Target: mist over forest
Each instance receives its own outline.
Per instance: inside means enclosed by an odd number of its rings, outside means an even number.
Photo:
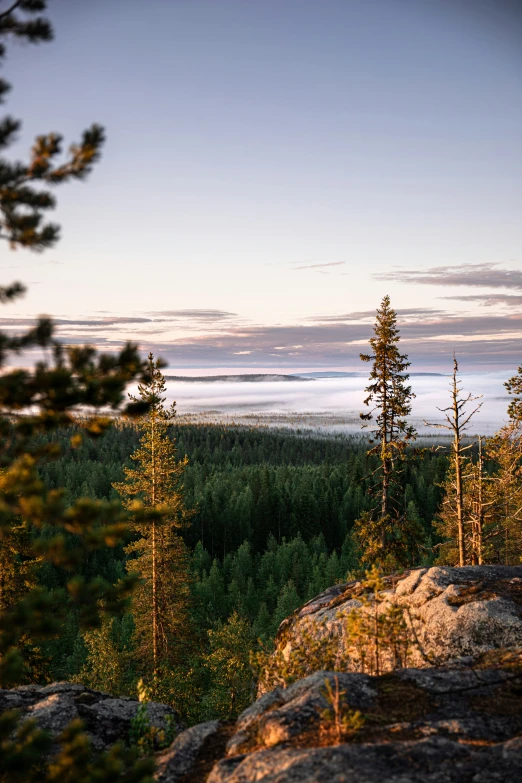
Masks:
[[[299,414],[299,426],[324,429],[331,431],[354,433],[362,431],[359,412],[363,409],[364,390],[367,380],[362,371],[356,376],[315,378],[311,380],[273,381],[267,374],[263,383],[249,382],[247,373],[241,376],[241,382],[222,380],[211,382],[196,380],[184,381],[167,379],[167,398],[169,402],[176,401],[179,414],[185,414],[213,412],[204,419],[232,420],[253,414],[261,417],[260,421],[276,424],[288,421],[292,414]],[[473,422],[474,433],[488,435],[499,429],[505,419],[509,398],[504,387],[505,373],[471,373],[462,372],[461,376],[464,389],[482,397],[483,405]],[[411,385],[416,396],[412,403],[411,419],[418,431],[425,434],[434,431],[424,425],[424,421],[442,421],[442,414],[436,409],[446,407],[450,377],[450,371],[446,374],[411,374]]]

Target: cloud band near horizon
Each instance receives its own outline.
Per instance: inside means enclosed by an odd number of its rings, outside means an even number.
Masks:
[[[184,310],[132,316],[109,316],[79,319],[57,318],[55,322],[59,339],[70,344],[90,343],[104,350],[115,350],[127,340],[138,342],[144,352],[151,351],[167,359],[172,367],[200,369],[217,369],[223,367],[304,368],[363,369],[359,361],[359,353],[365,350],[371,334],[375,311],[319,316],[297,325],[258,325],[245,323],[233,314],[220,311],[201,311]],[[514,369],[522,362],[522,315],[517,313],[478,315],[456,314],[434,309],[426,310],[412,308],[397,311],[401,336],[401,350],[409,355],[413,370],[448,370],[454,350],[460,358],[463,369],[475,370]],[[35,322],[26,318],[3,318],[0,324],[1,328],[13,333],[22,331]]]

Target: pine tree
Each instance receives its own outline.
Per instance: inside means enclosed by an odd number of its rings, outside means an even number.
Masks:
[[[522,420],[522,366],[520,366],[516,375],[511,378],[504,384],[509,394],[513,396],[508,408],[508,415],[513,421]]]
[[[128,562],[128,570],[137,572],[141,578],[133,594],[133,611],[136,630],[137,656],[142,666],[157,679],[166,666],[181,662],[189,626],[189,564],[187,550],[179,533],[186,524],[189,516],[184,506],[182,479],[188,458],[178,460],[175,444],[168,433],[176,408],[164,409],[165,381],[160,369],[162,364],[149,354],[149,381],[138,386],[139,398],[149,406],[149,411],[137,425],[142,433],[139,448],[131,455],[136,467],[124,468],[126,481],[114,484],[114,488],[125,498],[125,505],[130,509],[137,498],[147,509],[165,511],[165,516],[146,525],[138,524],[136,530],[140,537],[126,548],[127,554],[135,556]]]
[[[374,337],[370,338],[371,354],[359,354],[362,361],[371,362],[370,383],[366,388],[367,396],[363,402],[367,407],[373,406],[369,412],[359,414],[364,422],[375,421],[371,442],[377,443],[367,453],[378,457],[378,467],[373,475],[372,496],[377,500],[370,512],[365,513],[355,522],[354,535],[362,550],[364,562],[378,563],[384,566],[401,565],[411,565],[417,556],[422,533],[420,526],[406,516],[400,494],[400,476],[407,443],[416,437],[415,429],[407,423],[406,417],[411,413],[411,401],[415,396],[407,382],[409,377],[406,371],[410,364],[406,355],[399,352],[398,344],[400,340],[396,312],[391,308],[389,296],[385,296],[377,313],[374,328]]]
[[[470,525],[470,513],[465,490],[464,472],[467,464],[466,455],[472,445],[464,445],[463,439],[472,418],[482,405],[480,402],[472,411],[468,412],[466,406],[480,398],[469,393],[465,396],[461,396],[461,386],[458,377],[458,362],[454,355],[452,379],[450,386],[451,405],[440,410],[444,415],[446,424],[424,422],[429,426],[449,430],[453,436],[451,452],[451,467],[446,482],[446,491],[441,514],[442,525],[440,529],[447,537],[451,537],[453,528],[451,519],[455,516],[456,539],[458,546],[458,565],[463,566],[469,564],[471,559],[466,553],[466,525]]]
[[[513,419],[487,442],[488,458],[493,462],[494,471],[488,483],[491,500],[491,514],[495,528],[495,536],[491,562],[498,562],[508,565],[519,564],[522,554],[522,418]]]
[[[60,227],[53,223],[42,223],[45,212],[56,207],[56,201],[50,190],[46,189],[71,180],[82,180],[90,173],[93,165],[99,158],[104,139],[104,130],[100,125],[94,124],[84,132],[81,143],[71,145],[69,158],[64,161],[57,161],[62,151],[63,136],[55,133],[47,133],[36,138],[28,163],[12,162],[4,158],[0,158],[0,238],[8,241],[12,247],[26,247],[40,251],[54,245],[58,239]],[[32,43],[45,42],[53,39],[53,30],[49,21],[42,16],[33,16],[46,8],[44,0],[18,0],[0,14],[0,37],[9,35]],[[15,140],[22,123],[7,115],[0,123],[0,149],[4,149]],[[11,87],[4,79],[0,79],[0,103]],[[0,49],[0,61],[6,55],[3,45]]]
[[[125,534],[129,517],[118,504],[96,502],[83,498],[68,506],[64,491],[47,489],[41,479],[38,468],[59,454],[60,446],[56,441],[39,446],[34,437],[74,423],[77,410],[120,409],[127,384],[140,376],[145,381],[145,369],[135,346],[129,344],[118,354],[98,356],[94,348],[77,346],[64,349],[53,337],[53,323],[45,317],[19,337],[0,332],[0,367],[4,367],[10,357],[30,348],[46,349],[52,360],[39,362],[33,370],[10,370],[0,373],[0,538],[13,539],[13,525],[26,524],[29,528],[50,533],[32,546],[32,556],[75,573],[89,550],[118,544]],[[45,211],[55,207],[54,195],[44,188],[71,180],[85,178],[97,160],[104,137],[103,129],[95,124],[83,134],[82,143],[72,147],[69,160],[57,162],[63,140],[56,133],[38,136],[27,164],[0,158],[0,239],[6,240],[12,248],[22,247],[38,252],[53,245],[59,237],[59,225],[42,222]],[[24,638],[47,638],[58,634],[67,612],[77,610],[81,628],[94,627],[100,622],[99,599],[105,599],[105,613],[116,614],[124,609],[130,579],[117,589],[101,580],[87,580],[69,575],[65,588],[50,593],[36,586],[20,597],[19,585],[4,577],[3,591],[4,599],[0,612],[0,688],[17,681],[24,667]],[[52,746],[49,736],[29,722],[21,723],[17,711],[5,711],[0,714],[0,778],[2,782],[67,780],[145,780],[154,767],[147,759],[134,764],[132,753],[117,747],[104,756],[93,757],[89,739],[78,724],[67,727],[60,740],[62,750],[49,768],[46,758]],[[2,40],[11,37],[33,43],[52,40],[53,34],[49,21],[38,14],[46,9],[46,0],[13,0],[0,10],[0,61],[7,52]],[[9,116],[0,121],[0,150],[13,143],[21,123]],[[82,422],[85,432],[94,437],[107,429],[111,421],[105,416],[92,416]],[[0,288],[0,303],[12,302],[25,292],[24,286],[17,282]],[[0,78],[0,101],[11,86]],[[127,413],[144,413],[144,406],[129,405]],[[145,522],[147,516],[136,507],[135,516]]]
[[[39,561],[33,550],[29,526],[21,519],[11,521],[10,526],[5,529],[0,537],[0,611],[5,611],[12,607],[35,587],[37,583],[35,569]]]

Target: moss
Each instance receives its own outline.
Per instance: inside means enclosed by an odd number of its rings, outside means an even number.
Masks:
[[[487,669],[498,669],[507,670],[514,673],[518,673],[522,676],[522,648],[500,648],[487,651],[474,660],[473,668],[482,670]]]
[[[520,614],[522,614],[522,581],[510,579],[495,579],[495,582],[479,581],[469,585],[460,585],[458,588],[458,594],[448,597],[447,601],[452,606],[459,607],[472,602],[493,600],[497,598],[502,598],[511,601],[515,606]]]
[[[378,703],[376,714],[380,721],[388,723],[414,721],[424,717],[436,707],[434,697],[415,684],[399,677],[393,673],[381,675],[375,682],[378,694]]]
[[[522,679],[517,678],[510,680],[495,688],[492,694],[488,696],[478,695],[470,700],[471,706],[478,712],[489,715],[510,717],[519,716],[522,722]]]

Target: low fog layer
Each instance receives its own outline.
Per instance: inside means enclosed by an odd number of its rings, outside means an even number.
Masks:
[[[363,411],[364,388],[368,382],[365,378],[323,378],[312,381],[268,381],[264,383],[223,381],[213,383],[174,381],[167,381],[168,402],[176,401],[179,414],[204,414],[210,412],[217,418],[242,417],[254,414],[269,422],[271,416],[282,423],[290,414],[309,414],[311,426],[316,426],[319,420],[323,426],[350,431],[360,430],[359,411]],[[462,394],[482,395],[482,408],[473,419],[472,433],[490,434],[500,427],[505,420],[509,399],[503,384],[506,378],[496,374],[462,374]],[[442,421],[442,414],[436,409],[449,405],[449,376],[414,376],[409,380],[416,395],[411,419],[420,432],[426,431],[423,420]]]

